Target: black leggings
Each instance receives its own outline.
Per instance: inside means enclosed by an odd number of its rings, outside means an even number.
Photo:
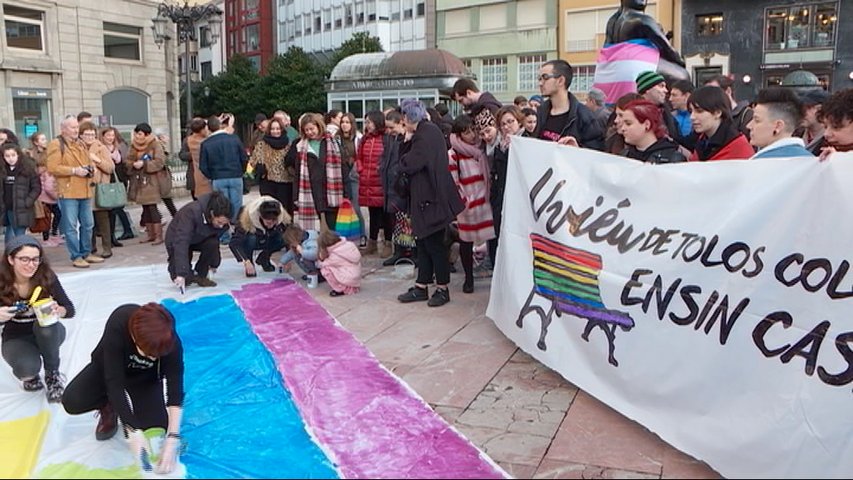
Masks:
[[[459,250],[460,258],[465,274],[466,281],[470,281],[473,280],[473,242],[469,242],[459,241]]]
[[[177,209],[172,198],[168,197],[169,198],[162,198],[163,202],[170,214],[173,218],[177,213]]]
[[[62,217],[61,211],[58,204],[45,204],[46,208],[47,206],[53,215],[51,228],[50,233],[54,235],[58,235],[59,231],[60,222]]]
[[[369,213],[369,238],[372,240],[377,240],[380,228],[383,230],[385,240],[390,242],[392,238],[394,219],[394,215],[390,213],[387,213],[383,207],[368,207]]]
[[[74,415],[81,414],[103,408],[109,402],[108,398],[104,373],[93,364],[89,364],[67,385],[62,400],[63,405],[67,413]],[[146,380],[148,381],[130,382],[125,387],[125,392],[129,399],[129,405],[140,424],[137,428],[144,429],[157,427],[168,428],[168,416],[162,382]]]
[[[445,231],[443,229],[424,238],[417,240],[417,254],[418,274],[416,283],[420,285],[428,285],[433,283],[433,275],[438,286],[446,286],[450,280],[450,266],[448,258],[448,247],[444,241]]]

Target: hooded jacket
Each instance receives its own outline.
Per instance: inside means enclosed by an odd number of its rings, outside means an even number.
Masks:
[[[165,237],[165,242],[170,262],[174,267],[175,276],[189,278],[192,274],[190,246],[202,243],[210,238],[220,236],[230,227],[216,228],[210,222],[207,216],[209,212],[208,205],[212,194],[206,194],[181,208],[169,224]]]
[[[635,147],[631,145],[622,152],[622,156],[647,163],[656,164],[677,163],[686,162],[686,157],[680,152],[678,144],[666,138],[661,138],[642,152]]]
[[[347,240],[343,239],[327,248],[328,257],[324,260],[320,261],[319,265],[321,273],[329,283],[331,288],[340,292],[359,288],[361,279],[361,253],[355,244]]]
[[[270,196],[261,196],[245,204],[239,215],[237,225],[230,241],[229,246],[237,261],[252,260],[253,252],[246,251],[246,236],[255,235],[258,248],[264,250],[264,246],[276,244],[284,245],[282,238],[285,226],[291,222],[291,217],[279,201]],[[274,202],[279,204],[281,209],[277,222],[270,230],[265,227],[260,217],[260,207],[265,202]]]

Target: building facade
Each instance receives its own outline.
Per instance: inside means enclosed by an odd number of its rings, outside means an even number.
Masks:
[[[592,87],[598,53],[605,41],[607,20],[618,10],[620,4],[619,0],[559,0],[559,38],[558,43],[559,57],[569,62],[574,67],[575,75],[570,91],[583,96]],[[672,42],[677,51],[680,47],[681,17],[681,0],[657,0],[648,2],[645,12],[656,19],[665,32],[672,32],[673,36]]]
[[[225,42],[226,37],[225,33],[226,29],[224,18],[218,25],[217,41],[213,42],[214,35],[207,20],[201,20],[197,23],[195,37],[196,41],[190,42],[190,51],[189,56],[191,81],[198,82],[207,80],[224,70],[227,60]],[[186,51],[182,46],[177,53],[178,57],[178,70],[182,75],[185,71]],[[225,0],[215,0],[208,2],[196,1],[195,5],[213,4],[225,13]]]
[[[311,53],[330,52],[352,37],[354,33],[365,32],[380,39],[383,49],[389,51],[417,50],[435,47],[434,28],[427,28],[435,23],[427,21],[435,12],[435,0],[280,0],[278,10],[278,53],[284,53],[293,45]]]
[[[510,104],[516,95],[530,96],[538,93],[538,71],[543,62],[557,58],[557,16],[558,0],[516,0],[512,1],[466,0],[436,0],[436,35],[438,48],[446,50],[461,58],[470,71],[477,76],[480,90],[492,92],[499,101]]]
[[[276,54],[274,25],[275,21],[274,0],[225,0],[225,37],[226,59],[238,54],[246,56],[259,72],[263,72],[271,59]]]
[[[821,1],[813,0],[753,0],[748,2],[731,0],[719,0],[712,2],[697,0],[683,0],[684,4],[682,37],[684,54],[688,62],[688,67],[697,83],[702,83],[703,79],[716,74],[730,75],[735,81],[736,98],[750,100],[761,88],[780,84],[786,75],[797,70],[806,70],[816,75],[824,87],[832,91],[853,87],[853,2],[846,0]]]
[[[53,136],[58,135],[60,121],[67,115],[74,115],[83,110],[93,113],[98,123],[115,125],[123,132],[129,132],[138,122],[146,122],[157,128],[167,128],[174,138],[180,138],[176,99],[178,90],[174,41],[167,41],[162,49],[156,46],[149,26],[156,13],[156,3],[148,0],[117,0],[107,8],[81,0],[66,0],[62,2],[34,0],[3,0],[2,5],[3,35],[0,39],[0,93],[4,101],[0,102],[0,125],[12,129],[22,139],[37,131]]]

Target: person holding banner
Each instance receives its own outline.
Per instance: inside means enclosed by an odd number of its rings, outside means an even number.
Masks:
[[[748,125],[750,132],[750,143],[760,149],[751,159],[767,158],[814,157],[812,153],[807,150],[803,139],[794,136],[794,132],[802,122],[802,115],[803,109],[801,101],[795,92],[789,89],[777,87],[760,90],[755,103],[753,116]]]
[[[829,146],[822,151],[821,160],[825,159],[831,153],[837,151],[844,152],[853,150],[853,89],[845,89],[833,94],[823,106],[818,117],[826,126],[824,137]]]
[[[445,229],[465,207],[459,196],[450,173],[445,139],[439,127],[427,119],[426,107],[417,99],[406,99],[402,104],[403,122],[407,132],[411,137],[411,146],[401,158],[400,171],[410,177],[410,208],[413,232],[417,238],[418,262],[418,275],[415,286],[396,298],[402,303],[428,300],[428,305],[434,307],[445,305],[450,301],[448,286],[450,279],[450,267],[447,247],[444,241]],[[428,298],[428,285],[433,282],[433,277],[437,285],[433,298]]]
[[[624,107],[618,132],[623,136],[626,147],[620,155],[650,164],[678,163],[686,161],[685,157],[679,150],[679,145],[671,140],[667,135],[668,130],[662,115],[670,115],[658,106],[647,100],[634,100]]]
[[[604,150],[604,132],[600,127],[592,112],[568,91],[573,79],[573,71],[571,65],[564,60],[558,59],[545,62],[540,69],[538,80],[540,92],[549,98],[538,108],[537,117],[537,133],[534,137],[567,145],[571,145],[598,150]]]
[[[695,149],[689,160],[694,161],[710,161],[736,159],[747,159],[753,156],[755,152],[744,134],[740,132],[732,120],[731,103],[729,99],[720,87],[710,86],[705,86],[695,90],[689,101],[694,131],[699,135]]]

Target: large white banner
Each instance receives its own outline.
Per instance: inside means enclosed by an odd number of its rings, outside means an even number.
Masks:
[[[534,140],[513,138],[499,249],[487,315],[521,348],[606,404],[655,432],[670,444],[706,462],[726,477],[852,477],[853,473],[853,274],[850,267],[853,232],[853,154],[837,155],[823,164],[814,159],[778,159],[661,165],[649,165],[619,157]]]

